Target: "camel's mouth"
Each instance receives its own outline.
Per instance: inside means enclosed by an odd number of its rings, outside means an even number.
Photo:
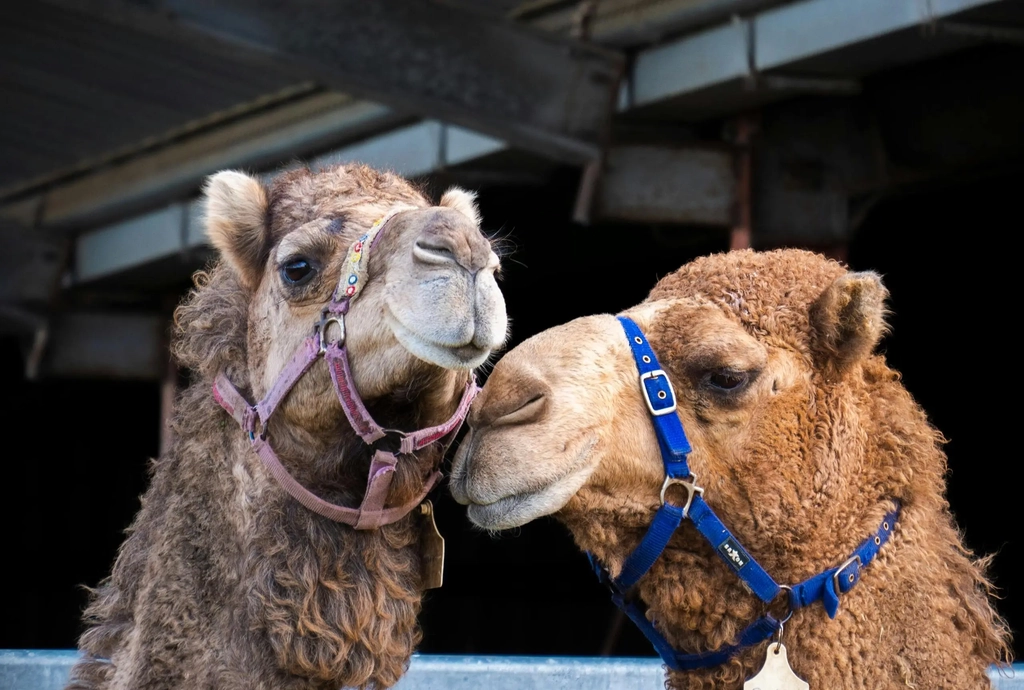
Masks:
[[[480,345],[471,340],[465,343],[454,345],[436,342],[402,323],[400,319],[389,308],[388,313],[388,321],[397,340],[405,349],[418,358],[442,368],[471,370],[483,364],[491,354],[492,348],[489,344]]]
[[[515,528],[523,525],[538,517],[549,514],[558,509],[546,510],[544,498],[545,490],[536,492],[510,495],[488,505],[469,504],[467,510],[468,517],[476,526],[489,530],[497,531]]]
[[[477,526],[492,531],[498,531],[518,527],[538,518],[558,512],[570,500],[589,478],[596,467],[588,461],[597,439],[586,442],[573,459],[569,471],[553,481],[536,488],[517,487],[501,497],[491,499],[491,492],[481,492],[475,487],[466,470],[465,457],[457,457],[453,466],[450,487],[451,492],[456,501],[467,506],[468,517]]]

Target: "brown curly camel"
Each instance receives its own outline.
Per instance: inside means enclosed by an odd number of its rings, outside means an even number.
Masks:
[[[814,689],[975,689],[989,686],[985,668],[1008,657],[1008,631],[991,606],[985,559],[974,560],[962,542],[944,496],[946,464],[941,437],[880,355],[871,354],[884,330],[885,288],[874,273],[850,273],[838,264],[806,251],[785,250],[763,253],[742,251],[700,258],[660,281],[645,302],[625,312],[640,326],[675,389],[679,416],[693,449],[688,464],[704,489],[703,497],[755,559],[780,583],[796,583],[838,565],[877,530],[898,501],[903,508],[892,536],[841,600],[836,619],[831,620],[819,602],[797,610],[783,631],[791,666]],[[666,472],[623,326],[610,314],[581,318],[539,334],[512,350],[497,364],[468,418],[471,429],[454,461],[450,488],[477,525],[494,530],[510,528],[552,513],[570,529],[579,547],[594,554],[616,577],[653,520]],[[633,592],[648,606],[647,616],[677,651],[702,652],[723,648],[768,608],[755,597],[687,520]],[[713,669],[668,673],[671,688],[738,688],[761,667],[770,641],[761,641]]]
[[[231,170],[213,175],[206,188],[207,230],[222,262],[197,277],[195,289],[175,314],[174,356],[195,378],[177,399],[171,450],[153,463],[151,483],[110,575],[94,593],[69,689],[337,690],[340,686],[388,688],[399,679],[420,636],[416,621],[421,599],[420,519],[414,513],[377,529],[356,529],[313,513],[283,490],[253,451],[249,438],[214,398],[210,385],[221,372],[250,400],[260,400],[310,332],[338,284],[350,246],[380,218],[397,209],[368,258],[368,281],[344,320],[354,385],[373,418],[386,428],[414,431],[451,418],[473,373],[506,338],[506,308],[493,276],[499,260],[482,234],[472,195],[457,189],[447,192],[436,207],[401,177],[360,166],[343,166],[317,172],[301,169],[279,175],[268,188],[252,177]],[[306,490],[335,505],[358,506],[365,491],[372,453],[348,423],[322,357],[299,379],[269,422],[266,432],[283,466]],[[427,475],[441,463],[443,447],[436,444],[399,457],[385,506],[402,506],[423,492]]]

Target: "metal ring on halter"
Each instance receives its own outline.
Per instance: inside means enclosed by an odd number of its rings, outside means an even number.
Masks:
[[[777,655],[779,652],[779,648],[781,647],[784,630],[784,624],[780,621],[775,642],[776,647],[775,652]]]
[[[793,603],[793,590],[791,586],[787,585],[779,585],[780,591],[784,591],[788,593],[787,598],[788,610],[784,617],[779,620],[780,630],[781,630],[782,625],[789,621],[793,614],[796,608]]]
[[[339,331],[339,338],[332,342],[340,347],[345,344],[346,333],[343,315],[330,315],[330,312],[325,311],[316,325],[315,330],[319,335],[319,350],[321,354],[325,353],[327,348],[331,343],[328,339],[328,330],[332,324],[337,324]]]
[[[793,588],[787,585],[780,585],[780,591],[784,591],[788,593],[787,599],[788,605],[788,611],[785,616],[778,621],[778,625],[777,636],[775,640],[775,654],[779,653],[779,648],[781,647],[785,623],[789,621],[793,614],[795,609],[793,602]]]
[[[661,505],[666,505],[666,492],[670,485],[679,485],[683,487],[687,490],[687,499],[683,508],[683,513],[684,519],[688,514],[695,495],[703,494],[704,488],[696,485],[696,475],[691,473],[689,477],[685,479],[681,479],[669,476],[666,476],[661,489],[660,496]]]
[[[247,433],[250,441],[254,441],[257,436],[262,440],[266,440],[268,431],[267,425],[262,422],[257,412],[255,407],[253,407],[253,429]]]
[[[403,442],[408,435],[404,432],[399,430],[389,429],[382,429],[385,435],[370,444],[375,450],[381,450],[389,453],[398,454],[401,450]]]

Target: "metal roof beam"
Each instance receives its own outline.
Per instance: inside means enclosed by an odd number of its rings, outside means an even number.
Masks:
[[[74,283],[81,284],[181,254],[207,244],[200,200],[172,204],[155,211],[83,233],[76,238],[74,274]],[[425,121],[385,133],[316,158],[308,164],[315,169],[342,163],[361,162],[378,168],[391,170],[406,177],[418,177],[505,149],[504,142],[458,127],[434,121]]]
[[[733,16],[745,16],[769,6],[784,4],[788,0],[647,0],[640,2],[633,0],[604,0],[596,5],[589,26],[589,38],[604,45],[627,47],[658,43],[666,39],[729,20]],[[557,0],[525,3],[511,15],[538,27],[553,32],[569,33],[578,22],[579,9],[576,3],[568,3]]]
[[[290,65],[300,78],[312,78],[357,97],[370,99],[409,113],[442,119],[500,138],[523,148],[566,161],[581,162],[598,157],[608,130],[624,62],[620,54],[438,3],[400,0],[294,0],[286,4],[271,0],[227,0],[213,4],[200,0],[156,0],[146,5],[122,0],[46,0],[61,6],[137,30],[180,40],[185,51],[194,43],[220,44],[237,59]]]
[[[766,10],[744,21],[716,27],[640,53],[634,66],[630,94],[622,109],[649,105],[672,98],[689,98],[723,85],[735,85],[761,70],[772,69],[844,46],[913,27],[922,22],[943,19],[998,0],[932,0],[929,14],[917,3],[888,0],[805,0]],[[84,234],[78,240],[76,282],[87,282],[205,244],[196,204],[177,204],[162,210]],[[314,167],[333,163],[358,160],[414,177],[428,174],[505,148],[510,143],[430,120],[381,134],[313,160]],[[715,184],[723,191],[722,202],[700,210],[681,201],[665,209],[648,209],[648,213],[662,212],[692,222],[724,223],[729,177],[718,175]],[[618,190],[607,180],[602,194],[615,208],[594,207],[598,216],[605,212],[608,217],[639,213],[636,196],[620,184]],[[691,168],[690,153],[684,153],[677,160],[680,175],[717,169],[721,166]],[[715,218],[690,216],[698,212]],[[623,194],[617,202],[613,197],[616,191]]]
[[[156,202],[194,193],[206,176],[225,168],[237,167],[258,169],[297,156],[400,124],[405,119],[383,106],[365,101],[355,101],[343,94],[329,92],[314,95],[261,114],[230,123],[116,164],[110,164],[82,178],[60,185],[27,199],[0,207],[0,215],[28,227],[37,225],[48,229],[73,230],[123,217]]]
[[[1006,0],[931,0],[927,2],[895,0],[800,0],[753,14],[726,24],[716,26],[640,52],[633,65],[627,97],[620,102],[620,110],[651,106],[672,99],[686,99],[682,104],[692,103],[694,117],[701,118],[741,109],[757,103],[750,93],[737,95],[747,85],[755,83],[761,73],[806,63],[810,59],[851,46],[930,24],[975,8]],[[723,93],[721,87],[731,87],[735,92]],[[856,92],[855,85],[849,83],[847,90]],[[797,81],[790,85],[801,88]]]

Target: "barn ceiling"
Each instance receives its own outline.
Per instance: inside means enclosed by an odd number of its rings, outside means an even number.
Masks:
[[[277,45],[257,45],[274,13],[260,13],[261,3],[211,4],[186,0],[44,0],[36,3],[0,3],[0,102],[0,161],[0,204],[9,203],[156,150],[312,98],[326,90],[357,91],[361,85],[283,58]],[[784,0],[459,0],[423,2],[448,23],[459,16],[473,26],[493,27],[494,23],[534,29],[530,34],[583,38],[617,49],[648,45],[735,15],[781,4]],[[474,84],[477,103],[458,111],[381,88],[374,100],[410,115],[440,117],[494,134],[486,121],[486,102],[496,97],[480,91],[487,85],[481,80]],[[568,146],[568,156],[590,157],[586,149],[601,132],[580,138],[578,130],[558,133],[536,145],[546,153]],[[496,74],[492,82],[507,90],[510,76],[531,67],[515,63],[513,52],[532,52],[533,43],[495,45],[500,60],[511,64],[508,75]],[[592,109],[576,92],[576,110],[558,115],[563,123],[583,120]],[[296,12],[288,20],[304,38],[323,21],[302,24]],[[598,70],[615,72],[615,63],[597,53]],[[314,148],[343,140],[354,132],[345,132],[334,141],[312,141]],[[340,30],[336,30],[336,43],[352,43]],[[532,55],[530,62],[554,62],[551,57]],[[564,90],[567,82],[552,82],[548,90]],[[508,140],[519,134],[497,126]],[[246,42],[223,40],[231,32]],[[342,68],[352,56],[336,56]],[[222,34],[213,40],[201,28]],[[315,0],[294,6],[320,7]],[[479,32],[463,31],[479,42]],[[508,114],[510,124],[525,119]],[[600,119],[585,126],[603,128]],[[577,70],[579,59],[566,63]],[[538,98],[535,90],[525,100]]]
[[[843,90],[842,78],[856,78],[887,66],[986,41],[985,28],[1020,33],[1024,24],[1024,4],[1018,0],[991,1],[930,0],[922,5],[949,14],[955,4],[969,10],[956,19],[810,54],[787,67],[788,89],[776,73],[756,91],[723,78],[696,89],[677,88],[672,81],[700,75],[699,65],[735,58],[746,71],[741,23],[734,20],[788,4],[782,0],[494,0],[408,3],[384,0],[365,12],[361,0],[325,4],[317,0],[292,3],[284,14],[275,3],[230,1],[213,5],[196,0],[45,0],[33,3],[0,3],[0,161],[0,207],[14,208],[19,222],[39,220],[46,226],[83,227],[103,219],[98,215],[63,214],[59,198],[48,211],[40,195],[162,149],[182,147],[214,132],[234,146],[239,139],[334,116],[353,104],[347,93],[379,103],[375,122],[361,114],[356,126],[322,126],[306,137],[284,137],[285,146],[238,159],[238,164],[257,166],[327,148],[425,115],[465,126],[543,155],[579,162],[594,158],[606,136],[622,60],[589,44],[598,43],[631,56],[634,64],[628,120],[666,122],[714,117],[792,95],[795,71],[810,88]],[[157,184],[170,196],[193,189],[202,172],[178,183],[162,179]],[[724,32],[716,50],[694,55],[695,36]],[[660,63],[683,64],[697,59],[698,70],[666,74]],[[653,97],[643,97],[651,79],[635,72],[646,63],[655,63]],[[87,184],[75,197],[96,195]],[[398,7],[428,7],[419,14]]]
[[[291,0],[42,0],[0,4],[0,308],[0,329],[38,334],[62,297],[85,285],[106,309],[131,290],[144,295],[191,272],[206,244],[194,199],[204,177],[228,166],[271,172],[298,159],[314,166],[359,159],[412,177],[474,175],[478,181],[541,178],[555,163],[586,167],[576,212],[633,221],[729,224],[738,194],[732,144],[719,134],[725,121],[781,103],[810,103],[811,107],[765,118],[759,173],[760,232],[780,242],[800,228],[800,238],[842,240],[851,225],[846,208],[852,189],[863,195],[884,184],[932,175],[912,168],[925,155],[952,171],[969,156],[998,157],[1018,111],[999,105],[1001,129],[992,136],[951,89],[935,88],[909,98],[901,82],[876,91],[896,106],[875,103],[876,112],[902,116],[927,135],[922,143],[897,128],[880,132],[892,154],[909,151],[900,170],[872,170],[872,141],[851,125],[865,81],[874,75],[988,44],[1014,51],[1024,42],[1024,0],[627,0]],[[1019,72],[998,70],[1003,52],[972,62],[972,69],[1004,75],[982,80],[969,71],[957,78],[987,94],[1003,79],[1010,102],[1022,91]],[[916,105],[941,90],[945,99],[931,109],[946,116],[940,135],[930,134]],[[792,188],[792,180],[818,184],[814,189]],[[977,130],[978,136],[945,136],[963,129]]]
[[[257,68],[231,60],[227,54],[200,46],[185,51],[177,40],[144,34],[83,13],[42,3],[1,3],[0,8],[0,69],[5,77],[0,83],[0,150],[0,195],[10,195],[28,186],[44,184],[218,124],[283,101],[301,97],[317,87],[268,61]]]
[[[360,95],[411,114],[435,116],[575,159],[592,158],[607,123],[607,107],[587,108],[595,99],[605,105],[613,100],[623,61],[616,54],[527,29],[504,19],[511,2],[482,2],[472,13],[460,6],[383,0],[375,3],[307,0],[286,5],[270,2],[222,2],[213,4],[192,0],[50,0],[36,3],[4,3],[0,8],[0,98],[5,105],[0,114],[0,199],[12,199],[124,159],[331,89]]]

